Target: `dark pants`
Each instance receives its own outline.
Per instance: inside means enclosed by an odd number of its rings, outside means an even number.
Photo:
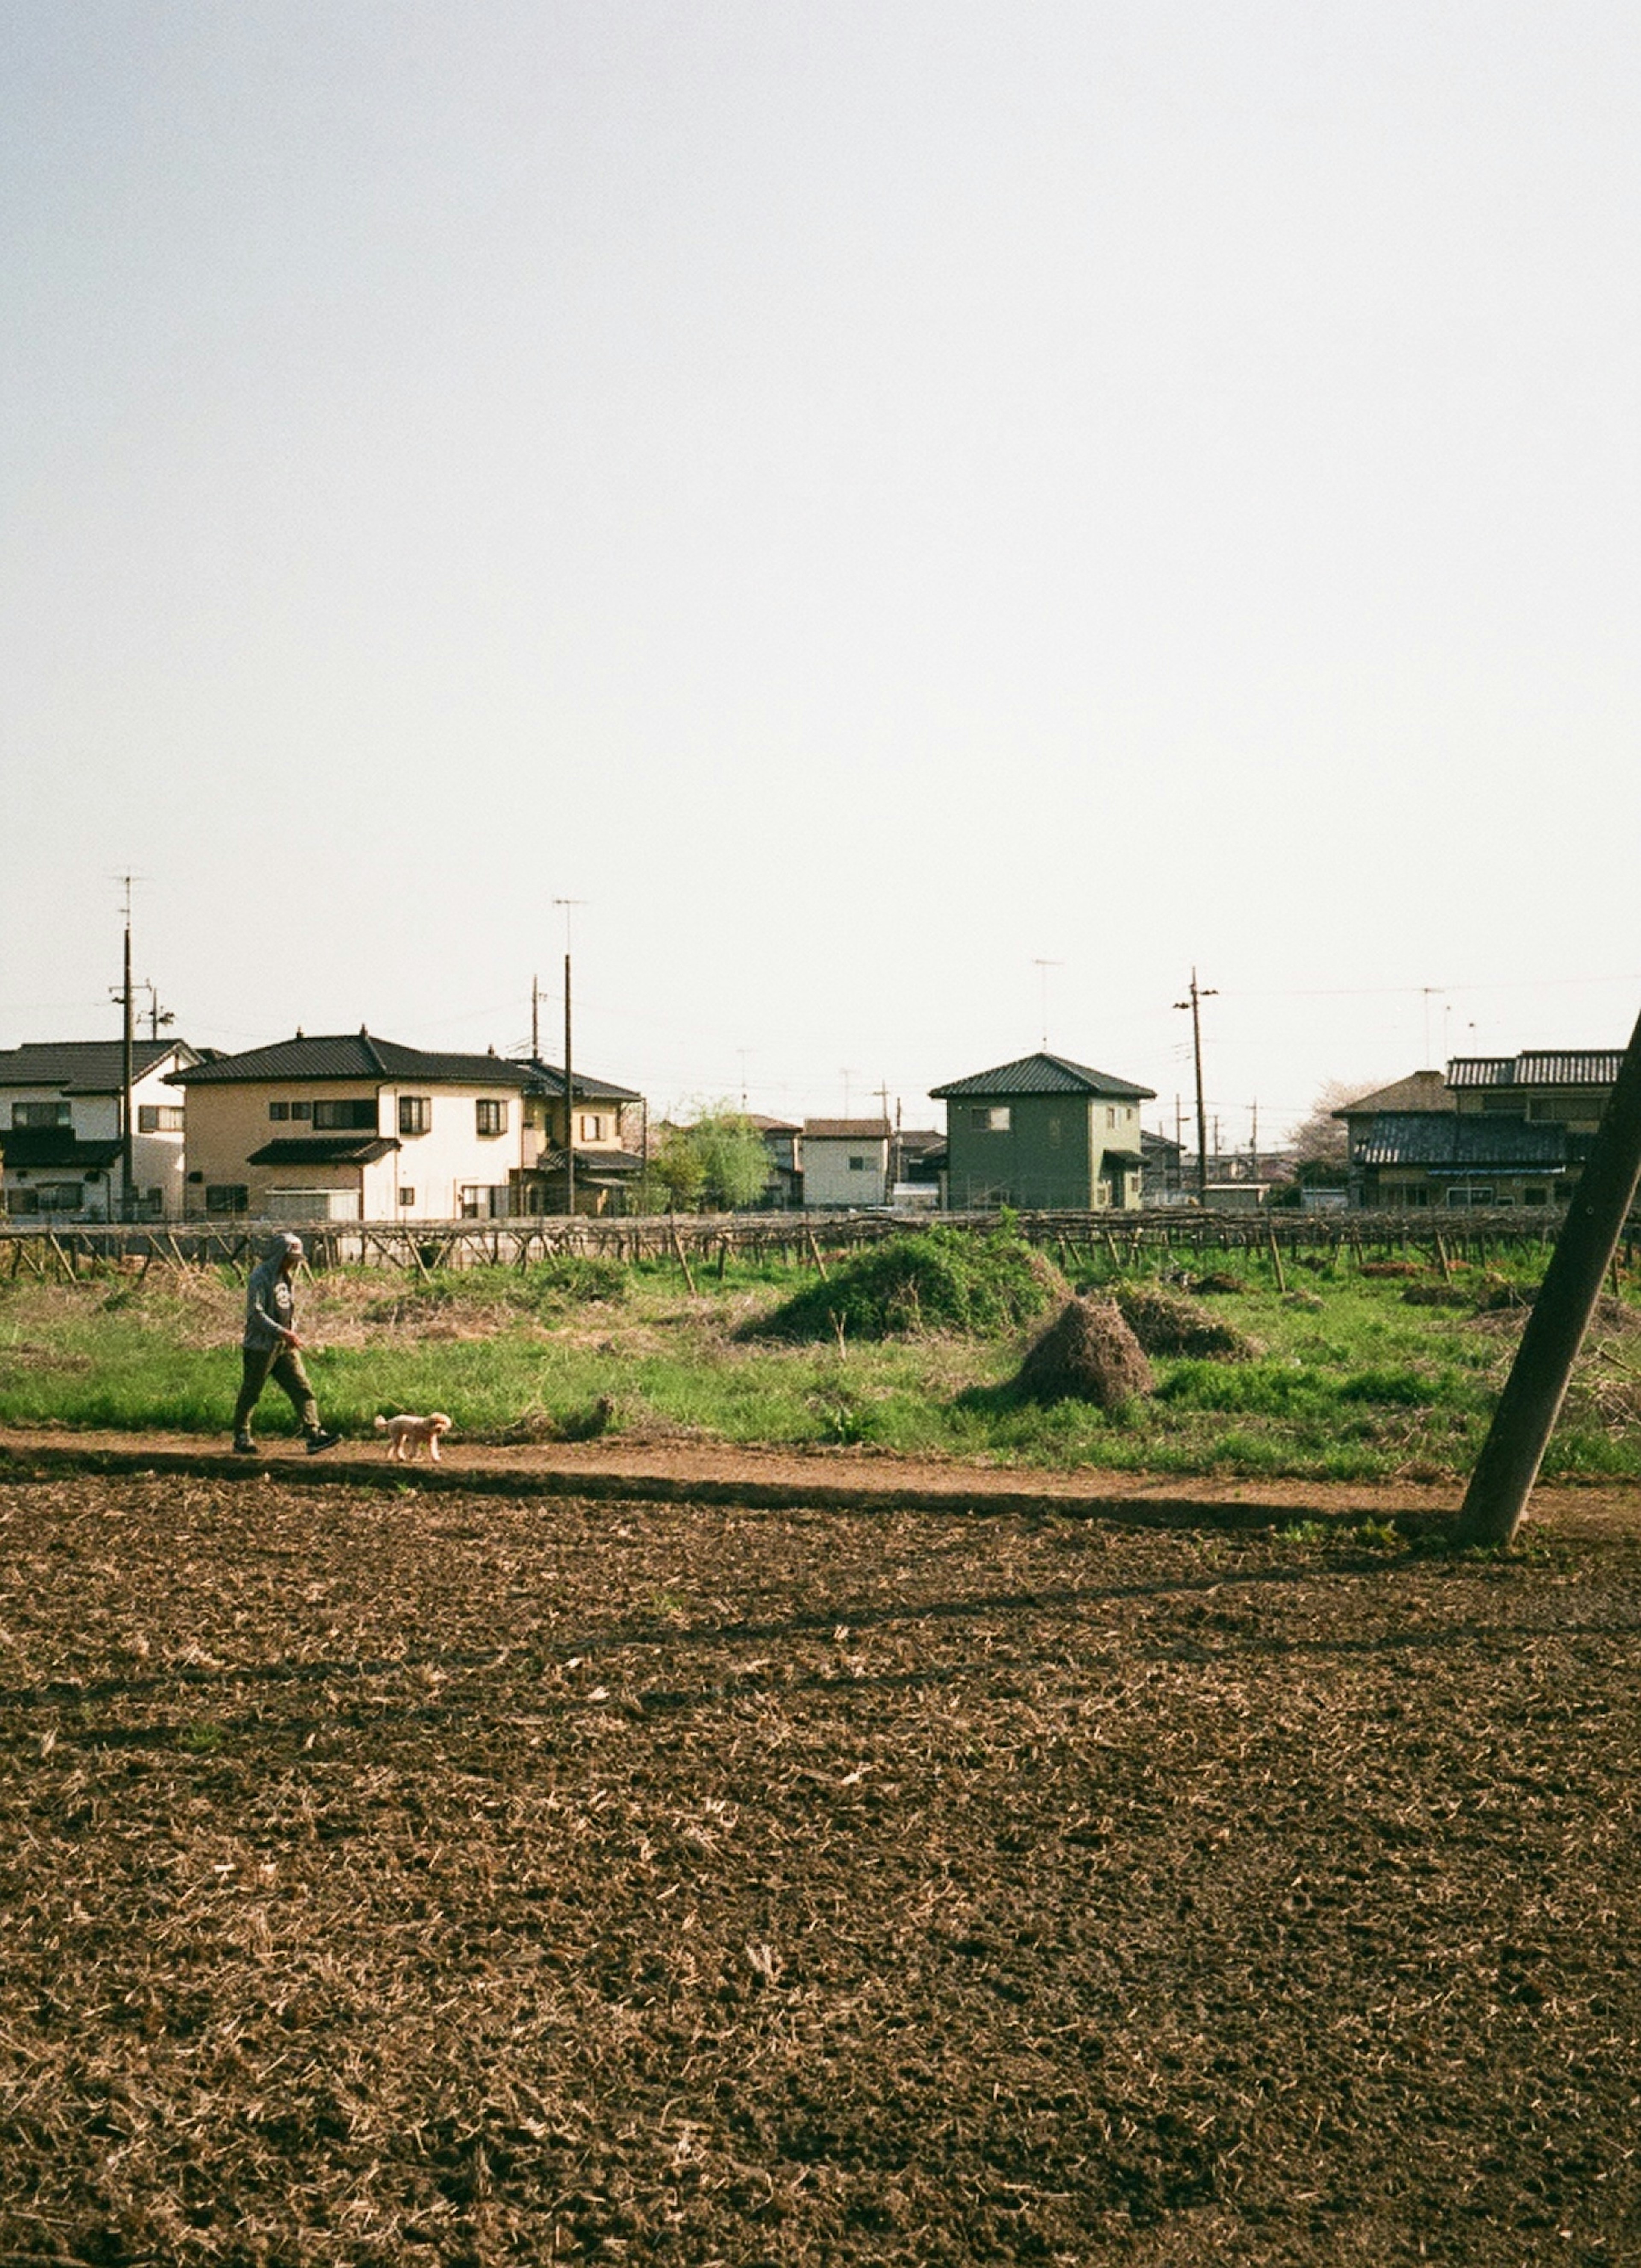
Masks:
[[[234,1414],[233,1429],[236,1437],[248,1432],[251,1416],[270,1377],[281,1387],[292,1403],[305,1434],[320,1431],[320,1416],[313,1388],[298,1351],[278,1343],[269,1348],[243,1348],[243,1381]]]

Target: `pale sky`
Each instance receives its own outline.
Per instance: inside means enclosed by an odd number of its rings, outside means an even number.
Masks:
[[[527,1036],[532,973],[557,993],[565,898],[577,898],[578,1063],[668,1106],[725,1094],[782,1116],[868,1108],[882,1083],[912,1124],[940,1123],[926,1089],[1040,1044],[1087,1062],[1159,1089],[1153,1125],[1190,1086],[1183,990],[1201,969],[1210,1101],[1227,1143],[1291,1123],[1326,1079],[1387,1079],[1449,1053],[1623,1042],[1641,1001],[1636,886],[1641,709],[1641,12],[1615,0],[72,0],[1,5],[0,1044],[117,1031],[120,872],[136,873],[137,961],[196,1045],[358,1027],[424,1047],[512,1049]]]

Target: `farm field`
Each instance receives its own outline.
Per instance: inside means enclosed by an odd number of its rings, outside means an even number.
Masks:
[[[1641,2249],[1637,1660],[1641,1549],[1621,1536],[1471,1559],[1313,1532],[1137,1533],[1069,1519],[746,1512],[279,1485],[90,1478],[1,1486],[4,1857],[0,1897],[0,2256],[82,2264],[798,2263],[1621,2262]]]
[[[1124,1471],[1443,1482],[1468,1472],[1513,1351],[1541,1254],[1515,1265],[1362,1268],[1347,1255],[1311,1272],[1291,1262],[1280,1285],[1265,1256],[1243,1253],[1219,1290],[1181,1286],[1243,1350],[1235,1359],[1165,1351],[1152,1355],[1156,1393],[1107,1413],[1078,1401],[1041,1406],[1010,1387],[1027,1338],[1073,1286],[1062,1280],[1035,1320],[910,1329],[875,1339],[854,1329],[847,1283],[771,1264],[732,1264],[720,1282],[702,1270],[691,1291],[670,1263],[570,1263],[522,1270],[481,1268],[419,1280],[381,1270],[333,1270],[304,1284],[301,1321],[326,1418],[350,1434],[367,1433],[378,1411],[442,1409],[456,1421],[456,1444],[548,1441],[602,1432],[630,1441],[851,1447],[904,1456]],[[232,1406],[243,1289],[231,1270],[155,1270],[148,1278],[107,1274],[73,1285],[14,1278],[0,1285],[0,1425],[169,1431],[222,1438]],[[1641,1477],[1641,1314],[1627,1279],[1622,1299],[1607,1300],[1546,1462],[1546,1476],[1597,1480]],[[806,1340],[769,1336],[770,1313],[806,1286],[827,1311]],[[1074,1288],[1121,1295],[1158,1288],[1152,1274],[1077,1275]],[[291,1427],[290,1411],[271,1391],[260,1420],[270,1435]]]

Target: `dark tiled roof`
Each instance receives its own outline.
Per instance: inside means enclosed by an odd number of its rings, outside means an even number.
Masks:
[[[1623,1049],[1527,1050],[1512,1058],[1457,1058],[1447,1065],[1447,1084],[1458,1087],[1610,1086],[1615,1082],[1623,1057]]]
[[[1148,1158],[1171,1161],[1182,1156],[1184,1145],[1159,1133],[1142,1128],[1140,1139],[1143,1154]]]
[[[754,1113],[747,1113],[747,1122],[761,1134],[796,1134],[803,1130],[797,1122],[789,1122]]]
[[[1343,1119],[1381,1112],[1451,1112],[1456,1109],[1455,1099],[1442,1073],[1433,1070],[1417,1071],[1387,1086],[1354,1099],[1332,1113],[1333,1117]]]
[[[1154,1100],[1154,1091],[1049,1053],[1040,1052],[994,1069],[950,1082],[929,1091],[933,1099],[1050,1094],[1080,1094],[1120,1100]]]
[[[588,1169],[603,1169],[620,1174],[629,1174],[642,1170],[644,1161],[641,1155],[620,1150],[585,1148],[577,1145],[574,1152],[578,1179]],[[530,1171],[539,1174],[562,1174],[564,1168],[564,1153],[562,1149],[551,1149],[543,1152]]]
[[[123,1085],[122,1042],[108,1041],[31,1043],[0,1051],[0,1086],[50,1086],[71,1092],[117,1094]],[[133,1042],[133,1069],[139,1079],[176,1050],[191,1055],[185,1043],[169,1039],[162,1041],[141,1040]]]
[[[642,1101],[643,1098],[639,1092],[592,1077],[578,1069],[573,1071],[574,1100],[582,1101]],[[526,1060],[521,1066],[532,1074],[531,1084],[551,1096],[562,1098],[564,1089],[564,1075],[562,1066],[555,1066],[538,1058]]]
[[[247,1082],[345,1081],[354,1084],[375,1081],[476,1084],[524,1088],[534,1084],[536,1075],[531,1064],[492,1055],[423,1051],[359,1032],[350,1035],[295,1038],[192,1065],[170,1075],[169,1083],[187,1086]]]
[[[893,1131],[887,1119],[830,1119],[815,1118],[805,1120],[803,1130],[805,1139],[886,1140]]]
[[[257,1166],[283,1167],[363,1165],[374,1162],[401,1146],[397,1140],[381,1137],[338,1135],[330,1137],[284,1138],[272,1140],[248,1157],[247,1163]]]
[[[1554,1123],[1533,1124],[1523,1119],[1484,1114],[1471,1116],[1438,1112],[1402,1112],[1380,1114],[1356,1145],[1352,1161],[1365,1167],[1422,1167],[1432,1171],[1520,1170],[1553,1172],[1563,1169],[1569,1157],[1564,1128]]]
[[[7,1168],[65,1167],[84,1170],[104,1169],[121,1156],[121,1143],[117,1139],[79,1140],[70,1128],[9,1129],[0,1132],[0,1153]]]
[[[896,1138],[904,1152],[924,1152],[945,1147],[947,1138],[945,1133],[937,1129],[903,1129]]]

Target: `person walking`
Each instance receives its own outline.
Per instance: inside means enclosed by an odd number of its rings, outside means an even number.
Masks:
[[[323,1428],[312,1385],[300,1358],[301,1342],[295,1329],[292,1277],[304,1251],[301,1239],[291,1232],[274,1233],[249,1278],[242,1347],[243,1378],[233,1420],[233,1451],[244,1456],[260,1454],[250,1431],[252,1414],[270,1377],[283,1388],[295,1409],[310,1454],[334,1447],[342,1436]]]

